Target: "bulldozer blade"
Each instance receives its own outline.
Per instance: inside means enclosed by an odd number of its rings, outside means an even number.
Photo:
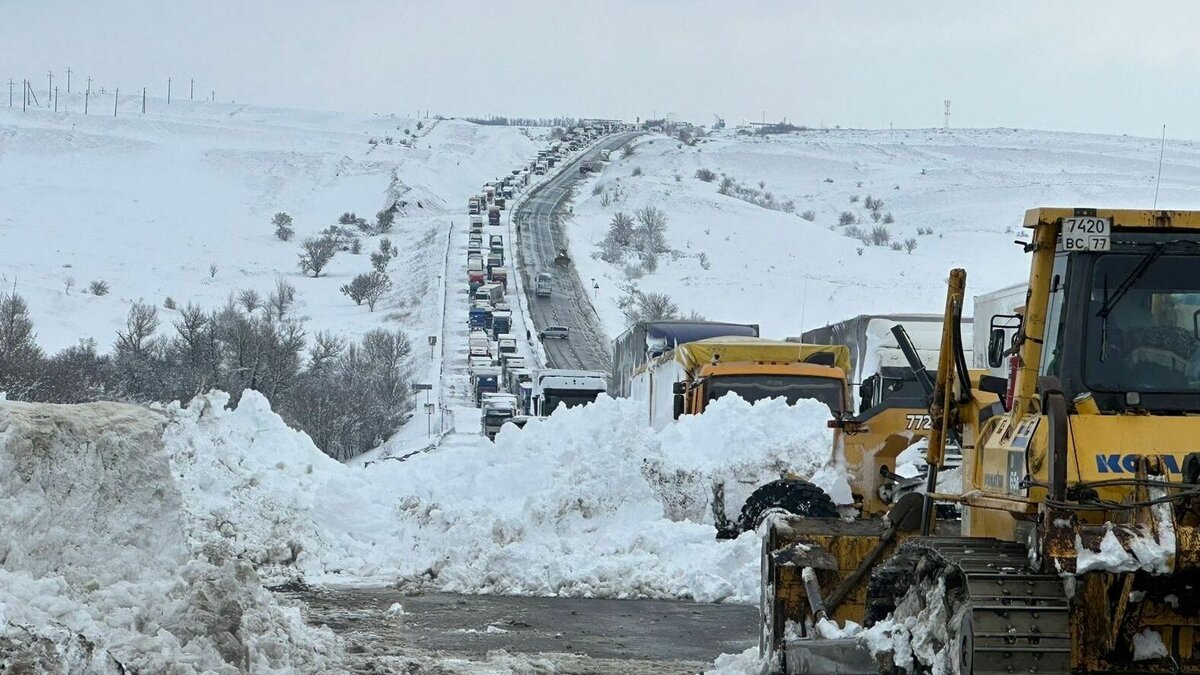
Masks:
[[[788,641],[785,645],[785,675],[877,675],[879,671],[874,659],[866,648],[854,638],[836,639],[815,639],[804,638]]]

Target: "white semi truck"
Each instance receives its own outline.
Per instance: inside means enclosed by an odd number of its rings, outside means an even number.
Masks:
[[[540,417],[548,416],[560,406],[569,408],[593,402],[602,393],[606,392],[608,385],[607,374],[601,371],[572,370],[562,369],[544,369],[534,374],[532,386],[531,414]]]
[[[801,337],[786,338],[790,342],[830,345],[846,345],[850,352],[851,370],[847,374],[853,392],[857,410],[862,411],[877,405],[890,396],[910,387],[915,391],[918,385],[906,360],[891,330],[897,324],[902,325],[926,368],[931,372],[936,372],[941,342],[943,315],[912,313],[913,314],[862,315],[819,328],[804,331]],[[964,317],[962,329],[967,359],[972,359],[972,319]]]
[[[484,393],[482,397],[480,409],[481,433],[489,439],[494,439],[503,424],[519,413],[519,403],[516,395],[505,393]]]

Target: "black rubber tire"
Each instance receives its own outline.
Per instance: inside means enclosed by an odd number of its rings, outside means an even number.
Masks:
[[[837,509],[828,494],[819,487],[801,479],[780,479],[760,486],[752,493],[743,506],[738,521],[738,527],[742,532],[756,529],[766,513],[771,510],[780,510],[799,516],[819,518],[835,518],[839,516]]]

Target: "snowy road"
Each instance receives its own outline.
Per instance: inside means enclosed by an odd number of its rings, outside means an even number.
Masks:
[[[536,189],[513,215],[520,230],[521,272],[534,324],[538,330],[550,325],[562,325],[570,328],[570,338],[565,340],[549,340],[544,343],[549,367],[609,371],[610,357],[608,340],[589,301],[590,283],[585,285],[579,277],[574,265],[565,270],[553,264],[559,248],[567,246],[568,239],[564,230],[563,211],[572,191],[572,186],[582,178],[577,167],[582,159],[597,159],[600,149],[616,150],[639,134],[634,132],[614,135],[598,144],[596,148],[567,163],[558,174],[541,187]],[[539,271],[551,271],[555,276],[552,297],[539,299],[533,293],[533,280]]]
[[[325,624],[345,639],[355,672],[374,672],[435,652],[441,657],[486,665],[489,651],[503,650],[518,658],[549,662],[557,673],[609,673],[644,674],[700,672],[721,652],[740,652],[753,644],[757,630],[756,607],[732,604],[705,604],[652,600],[619,600],[432,594],[409,596],[390,588],[363,589],[316,589],[286,592],[287,597],[306,603],[305,621],[313,625]],[[387,612],[396,602],[403,606],[403,615]]]

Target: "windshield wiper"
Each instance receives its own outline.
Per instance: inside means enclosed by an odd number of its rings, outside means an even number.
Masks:
[[[1141,278],[1157,258],[1161,256],[1165,248],[1161,243],[1155,245],[1154,250],[1147,254],[1116,288],[1112,296],[1107,297],[1096,316],[1106,321],[1116,304],[1123,298],[1137,280]]]

